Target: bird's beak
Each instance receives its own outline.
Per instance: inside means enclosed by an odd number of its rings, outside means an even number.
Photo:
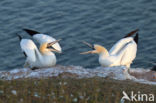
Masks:
[[[89,51],[80,53],[81,54],[93,54],[98,53],[97,50],[91,50],[93,51]]]
[[[48,43],[48,47],[49,47],[60,41],[62,39],[58,39],[58,40]]]
[[[53,48],[51,49],[49,50],[51,51],[59,53],[63,53],[62,52]]]
[[[61,40],[62,39],[58,39],[58,40],[48,43],[47,47],[49,47],[51,51],[58,52],[56,53],[60,53],[62,52],[54,48],[52,48],[52,44],[53,45]]]
[[[97,50],[95,50],[93,45],[87,42],[83,41],[82,43],[86,45],[92,49],[91,51],[83,52],[79,54],[93,54],[98,53]]]

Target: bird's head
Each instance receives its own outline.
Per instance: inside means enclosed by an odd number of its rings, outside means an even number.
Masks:
[[[61,40],[61,39],[48,43],[46,41],[45,43],[41,44],[40,49],[41,53],[46,54],[48,52],[55,52],[60,53],[62,52],[58,50],[51,45],[53,45]]]
[[[89,51],[80,53],[81,54],[103,54],[108,55],[108,53],[107,49],[100,45],[96,44],[92,45],[86,42],[82,42],[86,45],[88,46],[93,50]]]

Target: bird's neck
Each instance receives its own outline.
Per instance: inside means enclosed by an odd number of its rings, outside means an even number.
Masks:
[[[50,51],[46,51],[45,53],[45,51],[43,52],[37,49],[36,52],[37,56],[39,60],[43,60],[43,58],[53,56],[54,55],[55,57],[55,54],[54,53]]]
[[[39,49],[41,53],[42,54],[46,54],[48,52],[47,45],[46,44],[42,44]]]
[[[41,45],[39,49],[42,56],[50,55],[55,54],[53,53],[48,49],[47,48],[47,44],[45,43]]]
[[[99,56],[102,57],[108,57],[109,55],[109,51],[108,53],[107,49],[104,49],[100,54],[99,52]]]

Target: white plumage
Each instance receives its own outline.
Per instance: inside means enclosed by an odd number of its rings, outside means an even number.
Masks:
[[[28,39],[22,39],[20,43],[21,48],[24,53],[25,51],[25,53],[27,56],[27,60],[31,62],[35,62],[36,61],[35,50],[38,50],[36,46],[32,40]]]
[[[37,34],[33,35],[33,37],[36,41],[37,39],[37,43],[38,41],[41,45],[42,44],[46,42],[49,43],[55,41],[56,41],[56,39],[48,35],[42,34]],[[56,43],[51,46],[56,49],[61,52],[62,52],[62,50],[59,44],[60,43]]]
[[[25,67],[35,68],[46,67],[54,66],[56,63],[56,57],[54,53],[53,52],[53,51],[61,53],[62,51],[62,50],[58,42],[60,40],[57,40],[54,38],[50,36],[43,34],[36,33],[38,34],[36,34],[33,30],[33,32],[32,34],[32,30],[30,30],[26,29],[25,31],[31,35],[36,40],[40,43],[40,48],[38,49],[34,42],[30,39],[23,39],[19,36],[21,40],[20,44],[21,48],[25,55],[26,56]]]
[[[119,66],[123,65],[127,67],[128,68],[129,68],[133,60],[135,59],[137,51],[138,34],[138,32],[134,38],[133,37],[129,37],[138,31],[138,30],[139,29],[135,30],[131,32],[126,36],[122,39],[117,42],[109,51],[109,53],[104,47],[100,45],[95,44],[94,46],[91,46],[91,44],[85,42],[85,44],[86,44],[93,49],[94,49],[94,50],[86,52],[80,53],[82,54],[95,53],[99,54],[99,62],[102,66],[107,67],[115,66]]]
[[[110,50],[108,53],[109,53],[109,55],[105,55],[105,53],[100,54],[99,61],[102,66],[107,66],[105,67],[113,66],[117,66],[124,65],[128,67],[129,69],[130,65],[135,58],[136,56],[137,49],[137,45],[132,37],[129,37],[127,38],[122,39],[115,44]]]

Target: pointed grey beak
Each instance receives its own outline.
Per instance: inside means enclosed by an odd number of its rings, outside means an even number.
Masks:
[[[48,46],[49,47],[60,41],[62,39],[58,39],[58,40],[48,43],[47,47]]]
[[[48,48],[52,51],[59,53],[61,53],[61,51],[59,51],[54,48],[52,48],[52,44],[53,45],[61,40],[62,39],[58,39],[58,40],[48,43],[47,48]]]
[[[62,52],[57,50],[53,48],[49,50],[59,53],[63,53]]]
[[[91,44],[87,42],[83,41],[82,43],[86,45],[92,49],[94,50],[94,46]]]
[[[86,45],[92,49],[92,51],[81,52],[80,54],[91,54],[95,53],[96,50],[95,50],[93,45],[87,42],[83,41],[82,43]]]

